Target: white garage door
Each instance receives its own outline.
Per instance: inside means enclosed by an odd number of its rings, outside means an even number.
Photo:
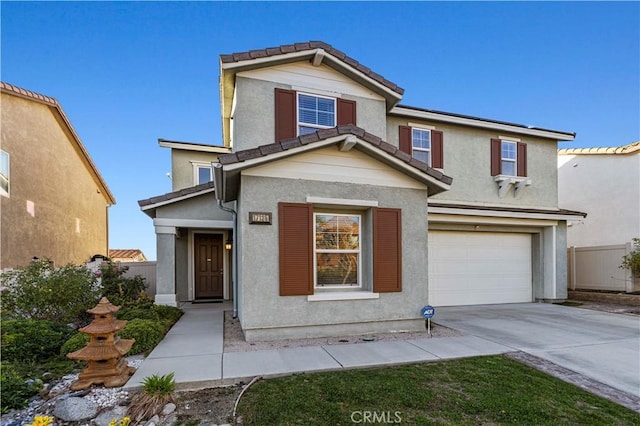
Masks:
[[[434,306],[445,306],[532,302],[532,283],[531,236],[527,234],[441,231],[429,231],[429,280],[430,304]]]

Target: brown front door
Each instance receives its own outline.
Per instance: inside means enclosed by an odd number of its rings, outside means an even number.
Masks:
[[[195,299],[223,299],[223,238],[221,234],[195,234],[194,238],[195,252]]]

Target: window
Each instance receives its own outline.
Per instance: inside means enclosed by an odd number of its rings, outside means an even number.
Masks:
[[[505,175],[514,176],[516,175],[517,153],[517,147],[516,142],[504,140],[501,140],[501,174]]]
[[[9,154],[4,151],[0,151],[0,195],[9,197],[9,181],[10,173],[9,166],[10,168],[9,158]]]
[[[301,135],[310,133],[320,129],[334,127],[336,120],[336,102],[334,98],[323,97],[301,93],[298,93],[298,134]]]
[[[194,185],[197,185],[209,182],[212,180],[212,174],[211,163],[205,162],[196,162],[192,161],[194,177]]]
[[[431,166],[431,131],[417,128],[412,128],[412,156],[418,160],[423,162]]]
[[[498,139],[491,139],[491,175],[496,176],[501,175],[519,177],[527,177],[527,144],[523,143],[516,139],[511,140],[506,138],[501,137]]]
[[[374,293],[395,292],[402,292],[402,250],[401,209],[374,207],[364,210],[362,214],[315,212],[313,204],[279,202],[278,207],[280,296],[312,295],[318,289],[325,288],[338,290],[351,289],[360,291],[369,290]],[[371,266],[371,271],[363,266],[363,262]],[[366,282],[363,282],[363,268],[365,272]],[[368,225],[362,220],[369,220]]]
[[[425,127],[403,126],[399,126],[399,147],[401,151],[408,154],[431,167],[440,169],[444,169],[443,142],[443,132]]]
[[[361,287],[360,271],[361,239],[360,240],[361,216],[352,214],[314,213],[314,252],[315,262],[314,266],[316,287]]]
[[[278,142],[322,129],[339,125],[356,125],[356,101],[340,98],[333,98],[288,90],[275,87],[274,99],[275,121],[275,141]]]

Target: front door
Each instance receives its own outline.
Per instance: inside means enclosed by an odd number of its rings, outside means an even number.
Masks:
[[[195,299],[223,299],[223,236],[220,234],[195,234],[194,239],[195,251],[194,264],[195,276]]]

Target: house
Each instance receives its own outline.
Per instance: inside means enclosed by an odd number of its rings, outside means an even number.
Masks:
[[[108,249],[108,207],[115,204],[115,199],[64,112],[56,99],[2,82],[0,83],[1,103],[0,187],[1,231],[0,270],[25,266],[34,258],[48,258],[58,265],[83,263],[96,254],[106,254]]]
[[[137,249],[109,249],[108,254],[109,259],[115,262],[146,262],[147,258],[141,250]]]
[[[575,270],[569,277],[569,286],[573,289],[588,289],[622,291],[632,292],[640,289],[633,286],[630,272],[619,268],[623,256],[631,251],[632,238],[640,237],[640,141],[613,148],[582,148],[560,149],[558,153],[558,187],[559,199],[564,206],[588,212],[589,216],[581,220],[570,222],[567,232],[567,244],[570,249],[569,268]]]
[[[557,141],[573,141],[575,134],[402,105],[403,89],[342,52],[323,42],[307,42],[220,56],[220,92],[223,135],[223,146],[160,140],[160,146],[171,148],[174,191],[138,202],[143,212],[153,218],[157,239],[158,262],[156,303],[174,304],[188,300],[231,299],[247,340],[323,336],[424,329],[419,310],[426,304],[437,306],[565,300],[566,296],[566,221],[582,219],[585,214],[558,208],[556,158]]]

